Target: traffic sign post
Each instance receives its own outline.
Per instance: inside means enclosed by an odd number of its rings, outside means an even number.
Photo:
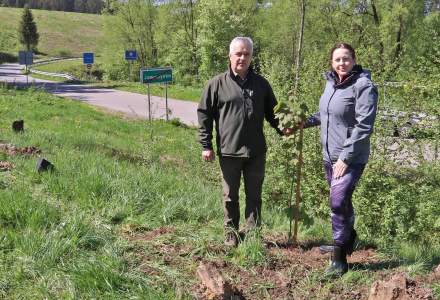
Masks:
[[[140,78],[142,83],[148,83],[146,84],[157,83],[164,83],[171,82],[172,80],[172,68],[168,67],[166,68],[157,68],[141,69],[140,74]]]
[[[26,79],[27,85],[28,83],[28,66],[32,65],[33,63],[33,52],[31,51],[19,51],[19,64],[21,65],[25,65]]]
[[[150,89],[149,85],[152,83],[165,83],[165,88],[166,120],[169,120],[168,112],[169,112],[168,106],[167,91],[168,82],[172,82],[172,67],[165,67],[163,68],[158,68],[140,69],[140,79],[141,83],[146,83],[148,91],[148,102],[149,120],[151,120],[151,102]]]
[[[83,64],[86,65],[88,77],[89,77],[89,82],[91,79],[91,69],[94,62],[94,53],[92,52],[84,52],[83,55]]]
[[[137,61],[137,54],[136,50],[125,50],[125,60],[129,61],[128,62],[128,72],[129,80],[131,81],[132,72],[132,68],[131,66],[136,59]]]

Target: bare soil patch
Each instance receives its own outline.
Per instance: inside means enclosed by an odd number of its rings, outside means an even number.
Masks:
[[[169,233],[175,232],[176,228],[172,226],[166,226],[153,229],[149,231],[147,228],[136,225],[126,224],[128,225],[123,226],[122,231],[123,236],[128,240],[133,242],[140,241],[149,241],[159,236]]]
[[[168,226],[140,232],[124,233],[125,238],[133,243],[132,255],[138,268],[151,278],[156,278],[158,284],[174,285],[173,278],[168,277],[166,269],[178,270],[180,279],[184,282],[181,288],[184,294],[190,295],[195,299],[222,299],[214,294],[200,278],[197,269],[201,265],[206,265],[214,270],[215,278],[221,275],[221,280],[227,288],[234,291],[234,299],[351,299],[368,300],[372,283],[376,280],[384,280],[401,271],[398,262],[381,258],[375,249],[370,248],[357,250],[348,259],[351,272],[342,278],[333,280],[327,279],[322,274],[328,263],[329,254],[321,255],[318,246],[312,242],[303,242],[296,247],[290,246],[284,238],[265,237],[265,260],[263,264],[252,266],[241,266],[230,260],[230,250],[221,244],[211,243],[204,251],[210,255],[200,255],[194,245],[174,242],[179,234],[175,227]],[[424,286],[429,282],[428,275],[407,280],[407,292],[411,299],[431,299],[432,292]],[[357,272],[355,276],[350,277],[350,273]],[[346,279],[355,277],[359,279]],[[434,279],[435,273],[431,272]]]
[[[9,144],[0,143],[0,151],[10,156],[21,155],[29,155],[40,154],[41,150],[34,146],[20,147],[16,147],[15,145]]]
[[[5,161],[0,161],[0,171],[8,171],[14,168],[14,166],[11,162]]]

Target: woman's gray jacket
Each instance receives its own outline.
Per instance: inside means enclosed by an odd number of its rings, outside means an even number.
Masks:
[[[349,165],[357,163],[365,164],[368,160],[370,151],[370,136],[373,131],[373,127],[376,115],[378,95],[377,89],[373,84],[370,77],[370,73],[358,65],[355,65],[348,78],[341,83],[338,83],[336,72],[328,72],[325,75],[327,81],[325,89],[320,99],[319,111],[307,119],[304,127],[308,127],[321,125],[321,141],[323,148],[323,152],[324,160],[333,163],[340,159]]]

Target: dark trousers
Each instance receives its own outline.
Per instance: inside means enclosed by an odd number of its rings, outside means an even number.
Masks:
[[[239,205],[239,194],[241,177],[243,174],[245,193],[246,197],[245,208],[246,230],[249,230],[259,225],[261,221],[261,211],[262,201],[261,197],[265,171],[265,155],[261,155],[257,157],[248,158],[228,157],[224,156],[219,158],[222,175],[224,214],[224,224],[226,230],[234,230],[238,231],[239,227],[240,212]]]
[[[349,165],[345,174],[341,177],[337,179],[333,179],[333,168],[332,164],[328,162],[324,162],[324,167],[326,175],[326,178],[330,188],[330,198],[329,196],[331,211],[331,219],[334,244],[345,248],[349,248],[353,246],[352,234],[354,228],[355,216],[352,203],[352,197],[355,187],[361,176],[365,167],[365,164],[355,164]]]

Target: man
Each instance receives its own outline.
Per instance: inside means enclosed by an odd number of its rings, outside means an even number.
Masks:
[[[203,161],[212,162],[215,158],[212,142],[213,134],[213,126],[215,122],[217,152],[222,173],[222,177],[224,208],[225,242],[226,246],[237,246],[240,214],[239,207],[239,193],[241,174],[243,174],[246,198],[245,215],[246,221],[245,232],[258,226],[261,220],[261,198],[265,169],[266,152],[267,148],[263,131],[264,118],[281,134],[273,110],[277,102],[271,87],[267,81],[261,76],[256,74],[250,67],[253,51],[253,41],[247,37],[236,37],[231,41],[229,55],[229,70],[212,78],[206,86],[197,110],[199,123],[199,138],[203,148],[202,155]]]

